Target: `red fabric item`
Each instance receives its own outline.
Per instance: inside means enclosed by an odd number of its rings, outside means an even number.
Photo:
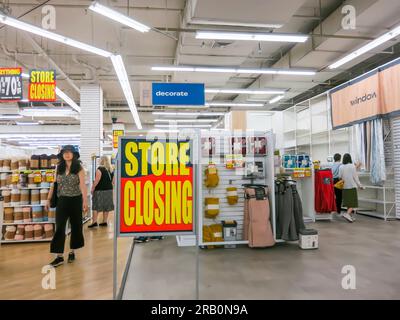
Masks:
[[[328,170],[315,170],[315,211],[318,213],[330,213],[336,211],[336,203],[335,198],[333,178],[332,172],[329,168]]]

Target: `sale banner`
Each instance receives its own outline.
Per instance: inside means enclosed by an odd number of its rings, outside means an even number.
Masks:
[[[30,101],[51,102],[56,101],[56,74],[55,70],[30,70],[29,79],[29,90],[28,98]]]
[[[118,151],[119,161],[118,165],[119,169],[117,183],[118,196],[119,235],[165,235],[194,234],[194,173],[192,159],[192,143],[190,139],[183,140],[154,138],[147,139],[142,137],[133,138],[121,137]]]
[[[119,136],[123,136],[124,134],[124,130],[113,130],[113,135],[112,133],[113,141],[113,148],[116,149],[118,148],[118,142]]]
[[[23,96],[22,93],[22,68],[0,68],[0,102],[6,102],[17,101],[21,100]]]

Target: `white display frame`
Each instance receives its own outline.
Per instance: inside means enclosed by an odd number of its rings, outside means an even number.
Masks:
[[[208,137],[217,137],[221,138],[234,137],[265,137],[267,142],[267,154],[264,156],[256,156],[257,159],[263,159],[264,163],[264,179],[257,179],[257,183],[262,183],[268,186],[270,209],[270,219],[274,236],[275,242],[281,242],[284,240],[276,239],[276,227],[275,204],[275,187],[274,174],[275,170],[274,165],[275,137],[272,131],[263,132],[250,130],[244,131],[232,131],[224,130],[212,132],[203,130],[200,139],[205,136]],[[197,197],[198,195],[198,210],[197,214],[198,220],[198,242],[200,246],[223,245],[244,245],[250,242],[247,240],[224,241],[216,242],[204,242],[203,239],[204,213],[204,206],[203,191],[204,171],[202,166],[198,166],[198,178],[199,183]],[[183,242],[184,239],[177,239],[178,245]],[[199,150],[199,154],[201,155],[201,150]]]

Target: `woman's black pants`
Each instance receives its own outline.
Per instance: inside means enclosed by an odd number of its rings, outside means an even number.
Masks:
[[[71,228],[70,245],[70,249],[76,249],[80,248],[84,246],[83,226],[82,215],[82,209],[83,205],[82,196],[68,197],[60,197],[57,199],[56,216],[56,227],[54,236],[51,243],[50,249],[51,253],[61,254],[64,252],[64,248],[66,235],[66,225],[69,218]]]

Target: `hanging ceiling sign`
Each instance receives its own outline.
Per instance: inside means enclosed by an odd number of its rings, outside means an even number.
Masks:
[[[349,126],[358,123],[383,117],[392,117],[400,115],[400,92],[398,88],[400,88],[400,58],[381,67],[371,71],[360,77],[350,81],[331,90],[330,95],[332,118],[332,125],[334,129]]]
[[[29,101],[52,102],[56,101],[56,74],[55,70],[30,70],[29,79],[29,93],[28,97]]]
[[[152,83],[152,105],[192,105],[205,106],[205,93],[204,84],[200,83]]]
[[[118,142],[119,136],[123,136],[125,131],[123,130],[113,130],[112,134],[113,142],[113,148],[116,149],[118,148]]]
[[[194,225],[195,218],[194,211],[194,195],[193,142],[192,138],[178,139],[172,139],[156,137],[120,137],[118,153],[117,196],[117,210],[118,236],[128,236],[171,235],[194,234],[195,230]]]
[[[18,101],[22,99],[22,68],[0,68],[0,102]]]

